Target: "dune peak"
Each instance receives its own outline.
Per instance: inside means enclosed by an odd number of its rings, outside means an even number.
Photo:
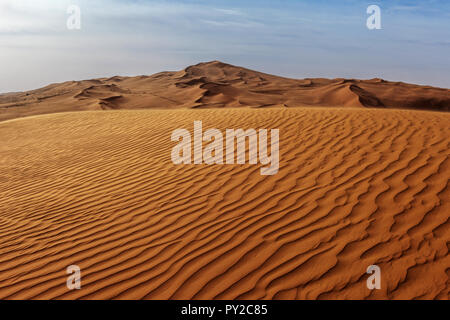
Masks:
[[[365,80],[338,78],[334,79],[317,78],[295,79],[280,77],[233,65],[217,60],[197,63],[177,72],[162,72],[148,76],[123,77],[118,75],[111,77],[78,81],[71,81],[56,83],[34,90],[0,95],[0,121],[33,115],[61,112],[74,111],[121,109],[164,109],[187,108],[223,108],[302,107],[375,108],[416,109],[439,111],[450,111],[450,90],[397,82],[392,82],[377,78]]]

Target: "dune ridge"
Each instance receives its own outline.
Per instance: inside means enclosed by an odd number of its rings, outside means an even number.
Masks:
[[[235,93],[242,81],[271,82],[270,76],[252,75],[263,79],[244,78],[232,73],[234,84],[221,83],[222,72],[229,72],[228,68],[211,68],[206,75],[202,67],[194,66],[184,71],[130,79],[116,77],[90,84],[67,83],[64,95],[71,101],[76,87],[77,99],[109,110],[44,115],[6,121],[0,123],[0,247],[0,299],[448,299],[450,291],[449,221],[450,203],[450,113],[422,111],[350,108],[232,108],[262,95],[275,97],[268,104],[277,104],[285,89],[261,84],[257,92]],[[177,128],[192,128],[193,120],[202,120],[205,128],[280,128],[280,171],[275,176],[260,176],[258,165],[209,166],[205,165],[174,166],[170,159],[170,133]],[[138,93],[150,101],[164,101],[168,107],[177,107],[183,92],[191,92],[197,109],[163,110],[117,110],[123,101],[131,101],[126,83],[165,82],[167,77],[172,77],[180,88],[180,96],[172,95],[173,105],[158,91]],[[293,85],[318,90],[337,103],[347,101],[386,106],[388,100],[372,95],[370,82],[353,83],[342,80],[339,85],[329,80],[285,80]],[[67,291],[65,267],[78,264],[82,271],[82,290]],[[366,288],[366,268],[373,263],[381,267],[383,289],[371,291]],[[228,106],[222,109],[198,109],[212,104]],[[47,89],[51,102],[53,87]]]
[[[347,79],[292,79],[275,76],[215,61],[198,64],[177,72],[162,72],[150,76],[122,77],[118,76],[80,81],[72,81],[50,85],[40,89],[24,92],[0,95],[0,121],[32,115],[60,112],[119,109],[168,109],[181,108],[280,107],[309,107],[313,106],[338,107],[418,109],[450,111],[450,90],[409,84],[398,82],[391,82],[380,79],[365,80]]]

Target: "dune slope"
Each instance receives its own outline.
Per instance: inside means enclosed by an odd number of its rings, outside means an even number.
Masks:
[[[24,92],[0,95],[0,121],[24,116],[73,111],[125,109],[163,109],[186,108],[262,107],[274,106],[285,107],[324,106],[333,107],[357,107],[411,109],[420,109],[446,111],[450,111],[450,90],[388,81],[380,79],[365,80],[347,79],[306,79],[298,80],[279,77],[215,61],[190,66],[178,72],[163,72],[148,76],[103,78],[81,81],[72,81],[50,85],[40,89]]]
[[[0,122],[0,295],[1,299],[294,299],[414,299],[449,299],[450,258],[448,254],[450,198],[450,113],[420,111],[331,108],[269,108],[263,109],[230,108],[221,110],[211,109],[104,111],[52,114]],[[275,176],[260,176],[259,165],[173,165],[170,158],[172,129],[181,128],[192,129],[194,120],[202,120],[205,128],[280,128],[280,171]],[[199,103],[225,103],[237,95],[234,88],[222,88],[220,84],[208,84],[209,95],[198,95]],[[82,271],[82,289],[70,291],[66,287],[66,266],[78,264]],[[368,291],[366,268],[373,264],[381,266],[382,290]],[[105,105],[113,106],[128,96],[113,85],[101,88],[112,96],[104,95]],[[100,96],[95,86],[80,92],[79,99]],[[278,97],[278,93],[265,87],[266,94]],[[337,99],[341,94],[331,89],[329,93]]]

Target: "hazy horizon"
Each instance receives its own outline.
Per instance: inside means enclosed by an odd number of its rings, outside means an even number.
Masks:
[[[35,90],[43,88],[50,85],[55,84],[73,81],[81,81],[99,79],[104,78],[108,78],[116,76],[123,77],[127,77],[150,76],[162,72],[172,72],[181,71],[179,70],[162,70],[149,74],[131,74],[127,75],[117,74],[110,75],[106,77],[89,78],[77,79],[69,79],[56,82],[52,82],[46,83],[39,87],[24,90],[10,91],[0,91],[0,94],[5,94],[23,92]],[[306,77],[302,78],[293,76],[286,76],[274,73],[267,73],[276,76],[300,80],[306,78],[314,78],[335,79],[344,78],[342,77]],[[216,61],[232,65],[234,64],[225,61],[214,59],[216,60],[204,61],[200,61],[191,65],[188,65],[182,68],[183,69],[201,63],[206,63]],[[425,83],[420,83],[406,82],[401,80],[389,79],[384,78],[382,79],[391,82],[401,82],[416,85],[429,86]],[[367,80],[374,79],[378,77],[364,78],[347,77],[346,79]],[[435,86],[433,87],[445,89],[450,89],[450,88]],[[233,65],[238,67],[247,68],[246,66],[238,65]],[[260,70],[252,70],[258,72],[263,72]]]
[[[293,78],[354,78],[361,79],[382,78],[388,80],[450,88],[450,3],[440,0],[414,1],[399,0],[393,4],[388,1],[298,1],[290,0],[273,3],[269,1],[145,1],[101,0],[94,3],[84,0],[73,1],[27,0],[1,0],[0,5],[0,57],[3,63],[0,78],[0,93],[37,89],[52,83],[115,76],[148,75],[163,71],[175,71],[200,62],[216,60],[271,74]],[[382,30],[370,30],[366,28],[367,7],[373,3],[381,7]],[[72,4],[81,7],[81,30],[69,30],[65,24],[68,18],[67,7]]]

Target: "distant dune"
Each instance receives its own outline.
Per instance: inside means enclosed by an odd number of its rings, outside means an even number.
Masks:
[[[341,79],[310,79],[296,80],[266,74],[215,61],[191,66],[179,72],[163,72],[149,76],[105,78],[81,81],[73,81],[50,85],[40,89],[25,92],[0,95],[0,121],[20,117],[57,112],[120,109],[163,109],[186,108],[264,107],[302,107],[313,106],[336,107],[359,107],[416,109],[450,111],[450,90],[395,82],[390,82],[379,79],[365,80]]]
[[[60,84],[2,98],[2,119],[57,111],[105,109],[110,111],[60,113],[0,122],[0,299],[398,299],[448,299],[450,292],[449,220],[450,204],[450,113],[406,110],[387,110],[383,108],[420,108],[434,110],[449,110],[448,90],[384,82],[380,80],[292,80],[267,75],[215,62],[192,67],[177,73],[162,73],[148,77],[114,78]],[[172,129],[192,128],[194,120],[202,120],[205,128],[280,128],[280,171],[274,176],[260,176],[259,165],[173,165],[170,158]],[[70,292],[66,286],[66,266],[78,264],[82,271],[82,288]],[[370,291],[366,285],[366,268],[373,263],[381,268],[381,289]],[[168,109],[187,107],[226,107],[221,109],[137,110],[109,110],[123,108],[157,108]],[[237,108],[242,106],[285,106],[265,109]],[[335,108],[285,107],[331,105]],[[365,109],[361,107],[378,107],[384,109]]]

